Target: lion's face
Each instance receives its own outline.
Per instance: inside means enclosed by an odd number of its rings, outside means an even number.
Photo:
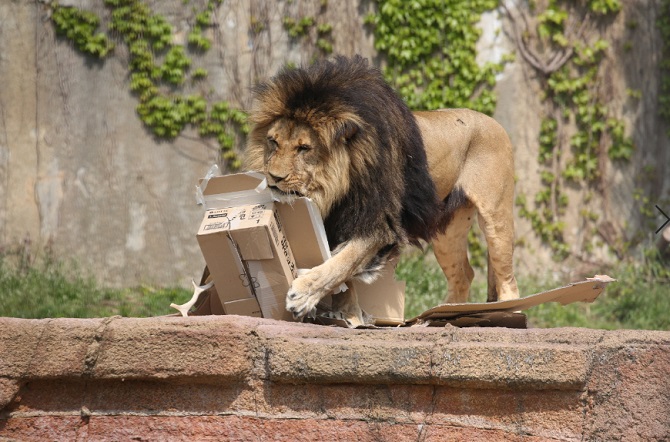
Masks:
[[[263,170],[273,194],[281,201],[288,202],[297,197],[304,196],[311,198],[318,206],[323,216],[327,214],[334,203],[346,193],[349,187],[349,177],[348,156],[344,147],[328,140],[324,133],[319,134],[312,126],[286,118],[281,118],[269,125],[264,140],[257,140],[258,143],[264,143],[263,154]]]

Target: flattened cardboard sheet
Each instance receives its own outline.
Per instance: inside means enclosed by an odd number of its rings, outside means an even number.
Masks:
[[[538,305],[549,302],[558,302],[564,305],[576,302],[593,302],[602,292],[608,283],[616,280],[606,275],[597,275],[593,278],[588,278],[584,281],[574,283],[558,288],[514,300],[480,303],[443,304],[432,308],[406,322],[411,323],[419,323],[426,320],[443,319],[448,319],[460,316],[490,312],[515,312],[525,310]]]

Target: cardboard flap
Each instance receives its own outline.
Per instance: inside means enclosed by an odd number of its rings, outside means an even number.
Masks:
[[[309,198],[300,198],[289,204],[278,204],[277,209],[281,218],[285,234],[292,248],[298,268],[310,269],[325,262],[331,256],[324,226],[318,208]]]
[[[224,303],[224,307],[227,314],[232,315],[238,315],[258,317],[262,317],[261,309],[260,308],[258,302],[255,298],[248,298]]]
[[[269,236],[265,230],[259,229],[244,229],[246,230],[233,231],[229,231],[239,250],[241,255],[244,260],[260,260],[273,259],[274,256]]]
[[[256,293],[272,293],[279,296],[266,296],[259,300],[261,310],[263,317],[278,319],[289,321],[293,321],[292,313],[288,312],[285,305],[285,295],[288,290],[289,284],[286,279],[286,275],[280,271],[280,265],[275,265],[274,261],[249,261],[247,264],[251,275],[254,275],[254,280]]]
[[[196,196],[198,203],[203,204],[206,210],[255,204],[261,204],[273,201],[272,195],[270,191],[267,187],[267,182],[262,174],[254,172],[248,172],[223,176],[214,176],[201,181],[196,190]]]
[[[426,311],[407,322],[412,322],[423,319],[450,318],[460,315],[495,311],[512,312],[524,310],[548,302],[559,302],[564,305],[576,302],[593,302],[602,292],[607,284],[615,280],[606,275],[597,275],[593,278],[588,278],[584,281],[573,283],[567,286],[518,299],[512,300],[482,303],[442,304]]]
[[[356,291],[358,300],[362,310],[371,316],[375,325],[397,325],[404,324],[405,281],[399,281],[395,279],[395,272],[396,262],[390,260],[386,265],[378,279],[371,284],[367,284],[358,280],[351,281],[354,290]]]
[[[251,190],[255,190],[263,182],[264,178],[260,173],[249,172],[247,173],[241,173],[222,176],[211,177],[206,183],[203,181],[204,186],[202,189],[203,195],[208,196],[218,194],[232,193]]]

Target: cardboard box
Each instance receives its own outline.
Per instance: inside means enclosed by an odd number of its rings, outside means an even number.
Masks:
[[[241,206],[207,210],[197,235],[197,239],[214,281],[220,301],[226,314],[244,314],[252,316],[260,310],[263,316],[279,319],[291,320],[293,316],[284,308],[284,298],[293,280],[297,275],[297,269],[289,243],[284,235],[281,222],[273,203],[261,203]]]
[[[221,176],[209,176],[201,181],[197,189],[198,201],[205,206],[206,212],[197,235],[201,250],[214,281],[219,302],[209,306],[209,312],[221,308],[228,314],[250,314],[257,309],[249,299],[256,298],[263,316],[277,319],[292,320],[292,315],[285,310],[285,296],[299,269],[310,269],[324,262],[331,256],[326,234],[318,208],[307,198],[298,198],[290,204],[274,202],[263,176],[253,172]],[[393,268],[389,268],[374,284],[355,282],[347,288],[355,291],[366,314],[375,319],[375,324],[396,325],[404,323],[404,283],[395,280]],[[245,304],[238,302],[234,313],[228,303],[247,299]],[[331,303],[327,296],[319,305],[327,306]],[[199,303],[196,308],[202,312],[208,310]],[[246,305],[249,310],[239,309],[239,305]]]

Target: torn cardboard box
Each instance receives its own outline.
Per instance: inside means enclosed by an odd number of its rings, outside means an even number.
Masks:
[[[252,314],[260,308],[263,316],[279,319],[290,320],[293,316],[284,308],[284,297],[297,273],[297,269],[291,248],[284,234],[279,216],[272,203],[260,203],[235,207],[207,210],[197,235],[197,239],[206,262],[214,280],[221,303],[226,314]]]
[[[331,256],[323,223],[318,209],[309,198],[298,198],[290,204],[274,202],[262,174],[250,172],[223,176],[209,176],[202,180],[197,190],[198,201],[205,206],[206,212],[197,235],[197,239],[215,285],[214,289],[218,300],[209,300],[204,308],[202,302],[196,304],[196,312],[222,311],[227,314],[258,315],[259,310],[263,317],[292,321],[292,315],[285,310],[285,296],[299,269],[310,269],[322,263]],[[340,290],[356,290],[362,308],[375,324],[399,325],[404,323],[404,284],[395,280],[392,267],[373,284],[351,283]],[[326,298],[319,305],[328,308],[331,302]]]

